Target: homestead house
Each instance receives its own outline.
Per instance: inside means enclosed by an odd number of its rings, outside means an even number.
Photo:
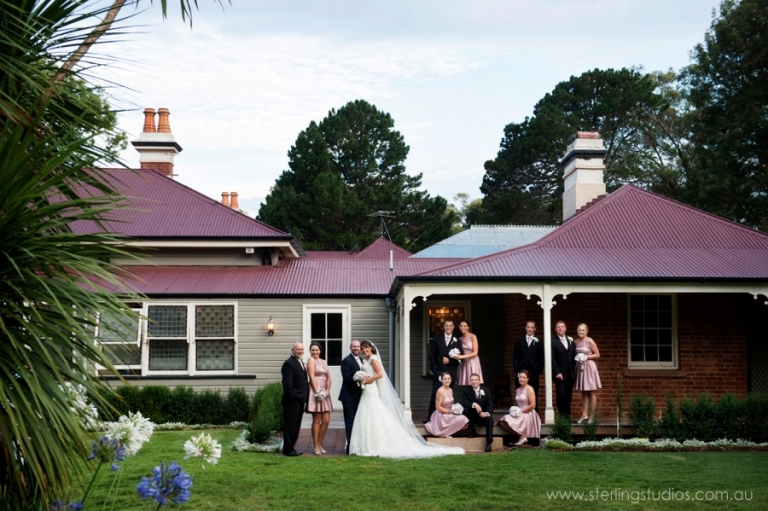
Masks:
[[[414,255],[382,238],[360,252],[305,251],[294,237],[238,212],[236,193],[213,200],[175,180],[174,156],[182,150],[171,133],[167,110],[161,108],[157,126],[153,109],[146,109],[143,133],[133,144],[140,153],[140,170],[113,170],[119,188],[134,207],[116,211],[108,228],[142,258],[116,261],[132,275],[125,282],[147,298],[136,306],[145,318],[117,338],[99,339],[131,385],[188,385],[197,389],[242,386],[250,392],[280,378],[280,368],[294,341],[320,341],[338,390],[338,366],[352,339],[370,338],[381,349],[383,361],[408,411],[418,419],[427,407],[431,382],[426,358],[429,340],[445,318],[470,320],[478,337],[485,380],[503,403],[513,387],[512,344],[529,318],[537,321],[539,339],[550,339],[555,320],[565,319],[572,336],[578,323],[586,322],[602,354],[598,363],[604,388],[597,403],[601,417],[615,417],[614,392],[620,377],[626,394],[649,393],[660,403],[667,392],[680,396],[706,391],[716,394],[768,390],[768,350],[758,331],[768,317],[768,235],[628,185],[606,196],[602,177],[604,149],[597,133],[578,133],[564,156],[564,220],[561,226],[476,227]],[[547,362],[539,407],[546,424],[554,421],[550,369]],[[574,412],[580,405],[579,392],[574,393]],[[76,229],[86,231],[95,227],[81,223]]]

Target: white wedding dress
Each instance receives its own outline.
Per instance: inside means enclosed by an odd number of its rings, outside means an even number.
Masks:
[[[426,442],[412,423],[406,420],[403,413],[404,409],[394,389],[385,374],[378,380],[364,387],[355,418],[349,445],[349,453],[362,456],[377,456],[396,459],[425,458],[465,453],[463,449],[458,447],[446,447]],[[375,373],[371,361],[365,361],[361,369],[372,377]]]

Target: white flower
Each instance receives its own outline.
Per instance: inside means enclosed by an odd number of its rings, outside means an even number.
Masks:
[[[93,403],[88,399],[85,387],[81,384],[76,385],[69,382],[65,382],[64,387],[60,386],[66,393],[68,397],[70,405],[70,410],[77,416],[84,427],[89,430],[93,430],[98,427],[99,419],[98,411]]]
[[[462,361],[457,359],[457,357],[461,354],[459,349],[457,348],[452,348],[448,353],[449,358],[456,359],[461,365]]]
[[[367,377],[367,374],[363,371],[361,370],[356,372],[353,376],[353,381],[357,382],[358,386],[363,390],[365,389],[365,384],[364,382]]]
[[[481,397],[485,396],[485,394],[484,390],[480,389],[478,394],[479,394],[480,398]]]
[[[201,458],[204,463],[207,462],[213,465],[217,464],[221,456],[222,449],[220,443],[216,440],[212,438],[210,434],[202,433],[201,434],[186,441],[184,447],[186,453],[185,460],[190,458],[197,457]]]
[[[106,428],[105,434],[111,438],[120,440],[125,447],[128,455],[135,455],[145,442],[146,443],[151,437],[154,430],[154,423],[143,417],[139,411],[135,414],[129,412],[128,416],[122,415],[117,422],[108,422],[104,424]]]
[[[516,418],[520,417],[522,412],[520,408],[516,406],[512,406],[509,410],[509,414],[511,417]]]
[[[540,340],[536,337],[532,337],[532,342],[534,343],[538,343],[539,341]]]
[[[573,342],[573,338],[569,336],[567,336],[567,339],[569,343],[572,343]]]
[[[463,412],[463,405],[457,403],[451,406],[451,413],[455,415],[461,415]]]

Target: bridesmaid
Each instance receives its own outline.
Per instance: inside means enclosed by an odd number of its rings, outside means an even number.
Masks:
[[[576,354],[584,354],[588,358],[584,363],[576,361],[575,373],[576,373],[574,389],[582,391],[582,418],[576,423],[581,423],[590,419],[590,411],[594,412],[596,408],[596,390],[602,388],[599,374],[595,360],[600,358],[599,351],[595,343],[591,338],[587,337],[588,331],[588,326],[583,323],[578,325],[577,330],[577,339],[574,341]]]
[[[449,437],[456,432],[468,429],[468,418],[462,414],[458,415],[454,415],[451,410],[454,403],[452,388],[450,387],[452,380],[450,373],[446,372],[442,374],[442,387],[439,388],[436,395],[436,409],[431,416],[430,421],[425,424],[425,429],[432,435],[436,437]]]
[[[310,391],[307,404],[307,412],[311,413],[313,417],[311,431],[315,455],[326,454],[322,446],[330,421],[330,414],[333,410],[331,398],[331,378],[326,361],[320,358],[321,349],[319,343],[313,342],[310,347],[310,357],[307,364],[307,369],[310,381]],[[316,400],[316,393],[321,390],[326,390],[326,397],[321,401]]]
[[[468,321],[462,320],[459,324],[459,328],[462,334],[459,340],[461,341],[464,354],[456,357],[463,362],[459,365],[457,378],[459,385],[466,386],[471,385],[470,378],[472,374],[477,374],[480,378],[480,383],[484,384],[480,360],[478,355],[479,347],[477,336],[470,332],[470,325]]]
[[[521,386],[516,390],[516,405],[520,408],[521,412],[520,417],[514,418],[508,414],[503,416],[499,422],[499,426],[506,431],[520,436],[519,441],[514,445],[521,446],[528,442],[528,438],[539,438],[541,430],[541,421],[539,416],[535,409],[536,401],[536,397],[532,387],[528,385],[530,374],[528,370],[522,369],[518,375],[518,380]]]

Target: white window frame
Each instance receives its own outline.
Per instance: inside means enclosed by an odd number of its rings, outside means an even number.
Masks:
[[[149,351],[151,340],[148,336],[148,319],[143,321],[142,336],[142,376],[190,376],[201,375],[226,376],[238,374],[239,356],[238,343],[239,337],[238,324],[239,314],[237,301],[153,301],[145,302],[142,311],[142,316],[148,318],[148,306],[187,306],[187,332],[186,341],[188,345],[187,360],[187,370],[171,371],[167,370],[149,371]],[[221,371],[197,371],[196,366],[195,306],[221,306],[219,305],[234,306],[234,369]],[[208,338],[201,338],[202,341]]]
[[[136,334],[135,344],[141,349],[143,349],[141,338],[142,340],[143,307],[131,307],[131,311],[141,314],[141,317],[138,318],[138,326]],[[103,342],[99,340],[100,332],[101,311],[98,315],[99,322],[96,327],[94,338],[99,346],[130,344],[130,342],[123,343],[119,342]],[[124,364],[118,365],[114,365],[114,368],[118,370],[139,370],[143,367],[141,363],[137,365],[128,365]],[[106,367],[99,364],[95,364],[95,368],[98,374],[99,371],[107,369]]]
[[[674,370],[679,369],[678,328],[678,320],[677,297],[677,293],[627,293],[627,354],[628,368],[633,369],[659,369]],[[631,337],[632,324],[631,321],[631,300],[632,296],[645,296],[648,295],[661,296],[663,295],[670,296],[672,303],[672,326],[671,330],[672,338],[672,362],[661,361],[653,362],[646,362],[632,361],[631,348],[632,350]]]
[[[330,304],[304,304],[302,307],[302,341],[305,347],[305,360],[309,355],[309,346],[312,340],[311,335],[311,315],[314,313],[342,313],[342,360],[346,355],[346,350],[351,342],[351,326],[352,314],[351,305],[347,304],[336,305]]]
[[[423,302],[422,325],[422,335],[423,339],[422,346],[423,353],[422,372],[422,376],[432,376],[429,364],[429,345],[431,341],[431,337],[429,327],[429,307],[465,307],[465,319],[471,323],[472,313],[471,300],[426,300]],[[453,336],[458,339],[461,335],[458,324],[454,324]]]

